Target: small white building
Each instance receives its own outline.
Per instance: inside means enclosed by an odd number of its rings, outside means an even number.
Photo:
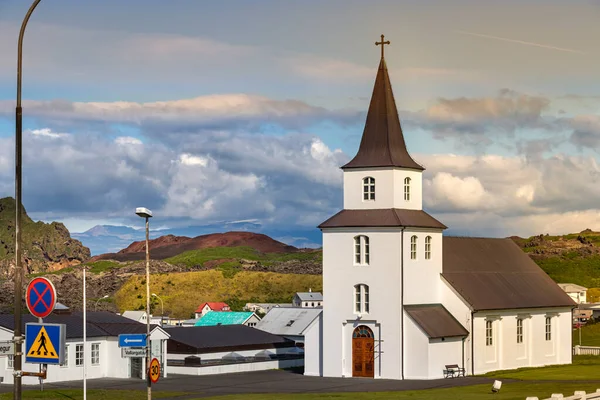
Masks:
[[[271,309],[256,326],[257,329],[295,341],[295,342],[304,344],[305,336],[312,326],[317,324],[313,324],[320,316],[322,312],[322,308],[281,307]]]
[[[70,314],[53,314],[43,320],[47,323],[60,324],[66,324],[66,333],[65,362],[61,365],[48,365],[47,378],[45,382],[51,383],[83,380],[83,364],[86,359],[87,379],[103,378],[136,378],[145,379],[145,358],[123,358],[118,343],[118,334],[146,333],[146,326],[109,312],[87,312],[86,334],[87,338],[84,348],[83,337],[83,322],[82,313],[77,312]],[[167,340],[169,336],[167,332],[158,326],[152,326],[150,336],[152,357],[158,358],[161,363],[161,376],[167,377]],[[0,341],[13,340],[14,316],[10,314],[0,314]],[[8,356],[0,361],[0,378],[3,383],[13,384],[13,356]],[[23,371],[39,372],[39,364],[25,363],[23,357]],[[25,332],[25,323],[33,322],[37,323],[37,319],[28,314],[23,316],[23,332]],[[38,377],[22,377],[24,384],[38,384]]]
[[[588,289],[585,287],[571,283],[558,283],[558,286],[574,300],[578,304],[583,304],[588,302],[586,298]]]
[[[264,314],[268,313],[272,308],[287,307],[291,307],[294,305],[291,303],[246,303],[243,309],[247,311],[258,312]]]
[[[308,308],[323,307],[323,295],[318,292],[312,292],[310,289],[309,292],[300,292],[296,293],[292,301],[293,306],[296,307]]]
[[[423,210],[423,166],[414,161],[407,150],[385,61],[382,54],[361,142],[356,156],[342,167],[344,209],[318,226],[323,231],[323,290],[329,297],[322,314],[322,341],[316,347],[305,345],[306,361],[305,374],[332,377],[361,377],[399,379],[441,379],[446,365],[457,365],[464,368],[467,374],[480,374],[494,370],[571,363],[571,319],[574,302],[510,239],[444,237],[445,225]],[[320,356],[320,364],[307,362],[314,355]]]
[[[294,342],[276,335],[243,325],[223,325],[219,326],[185,327],[178,327],[166,328],[170,336],[168,343],[169,358],[168,363],[170,372],[175,374],[192,375],[206,375],[298,367],[304,365],[304,358],[303,351],[295,346]]]

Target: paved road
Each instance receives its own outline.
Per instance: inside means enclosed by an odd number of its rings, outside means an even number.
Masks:
[[[381,379],[350,378],[332,378],[310,377],[295,373],[281,370],[269,370],[252,372],[205,376],[170,375],[166,378],[153,385],[153,391],[189,392],[189,395],[176,397],[178,399],[191,399],[231,394],[260,393],[312,393],[398,391],[465,386],[480,384],[492,384],[494,379],[489,378],[473,377],[431,380],[409,380],[401,381]],[[87,381],[87,388],[146,390],[145,381],[137,379],[115,379],[102,378]],[[55,384],[47,384],[43,387],[48,389],[69,388],[82,388],[82,381],[74,381],[69,383]],[[12,391],[12,385],[0,385],[1,392]],[[26,386],[25,390],[31,389],[36,390],[38,386]]]

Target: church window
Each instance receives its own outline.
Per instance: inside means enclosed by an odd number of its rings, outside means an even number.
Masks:
[[[369,289],[368,285],[363,284],[359,284],[354,286],[355,292],[355,304],[354,308],[356,314],[362,314],[369,313]]]
[[[354,246],[355,264],[360,265],[369,265],[370,261],[370,252],[369,237],[364,235],[359,235],[354,238]]]
[[[551,317],[546,317],[545,320],[545,340],[548,341],[552,340],[552,330]]]
[[[411,259],[415,260],[416,258],[417,260],[417,236],[415,235],[411,237]]]
[[[404,199],[405,201],[409,201],[410,199],[410,185],[411,179],[408,177],[407,176],[404,180]]]
[[[492,337],[493,331],[493,322],[491,321],[486,321],[486,346],[492,346],[493,344],[493,335]]]
[[[523,343],[523,319],[519,318],[518,320],[517,318],[517,343]]]
[[[375,178],[371,177],[367,177],[363,179],[363,199],[366,200],[375,200]]]
[[[431,236],[427,236],[425,239],[425,259],[429,260],[430,258],[431,260]]]

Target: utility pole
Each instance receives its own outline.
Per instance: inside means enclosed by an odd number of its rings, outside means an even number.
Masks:
[[[15,234],[15,257],[14,300],[14,349],[13,398],[16,400],[21,400],[22,396],[22,345],[23,341],[22,332],[22,300],[23,282],[22,259],[22,234],[21,230],[22,220],[22,109],[21,101],[22,83],[22,54],[23,40],[26,27],[30,17],[41,0],[34,0],[27,13],[22,23],[18,41],[17,76],[17,88],[15,134],[15,201],[16,205]]]

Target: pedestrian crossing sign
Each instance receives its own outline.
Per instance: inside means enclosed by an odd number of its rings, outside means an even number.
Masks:
[[[25,363],[32,363],[55,364],[61,364],[64,360],[64,353],[66,334],[66,328],[64,324],[47,324],[27,323],[25,333]]]

